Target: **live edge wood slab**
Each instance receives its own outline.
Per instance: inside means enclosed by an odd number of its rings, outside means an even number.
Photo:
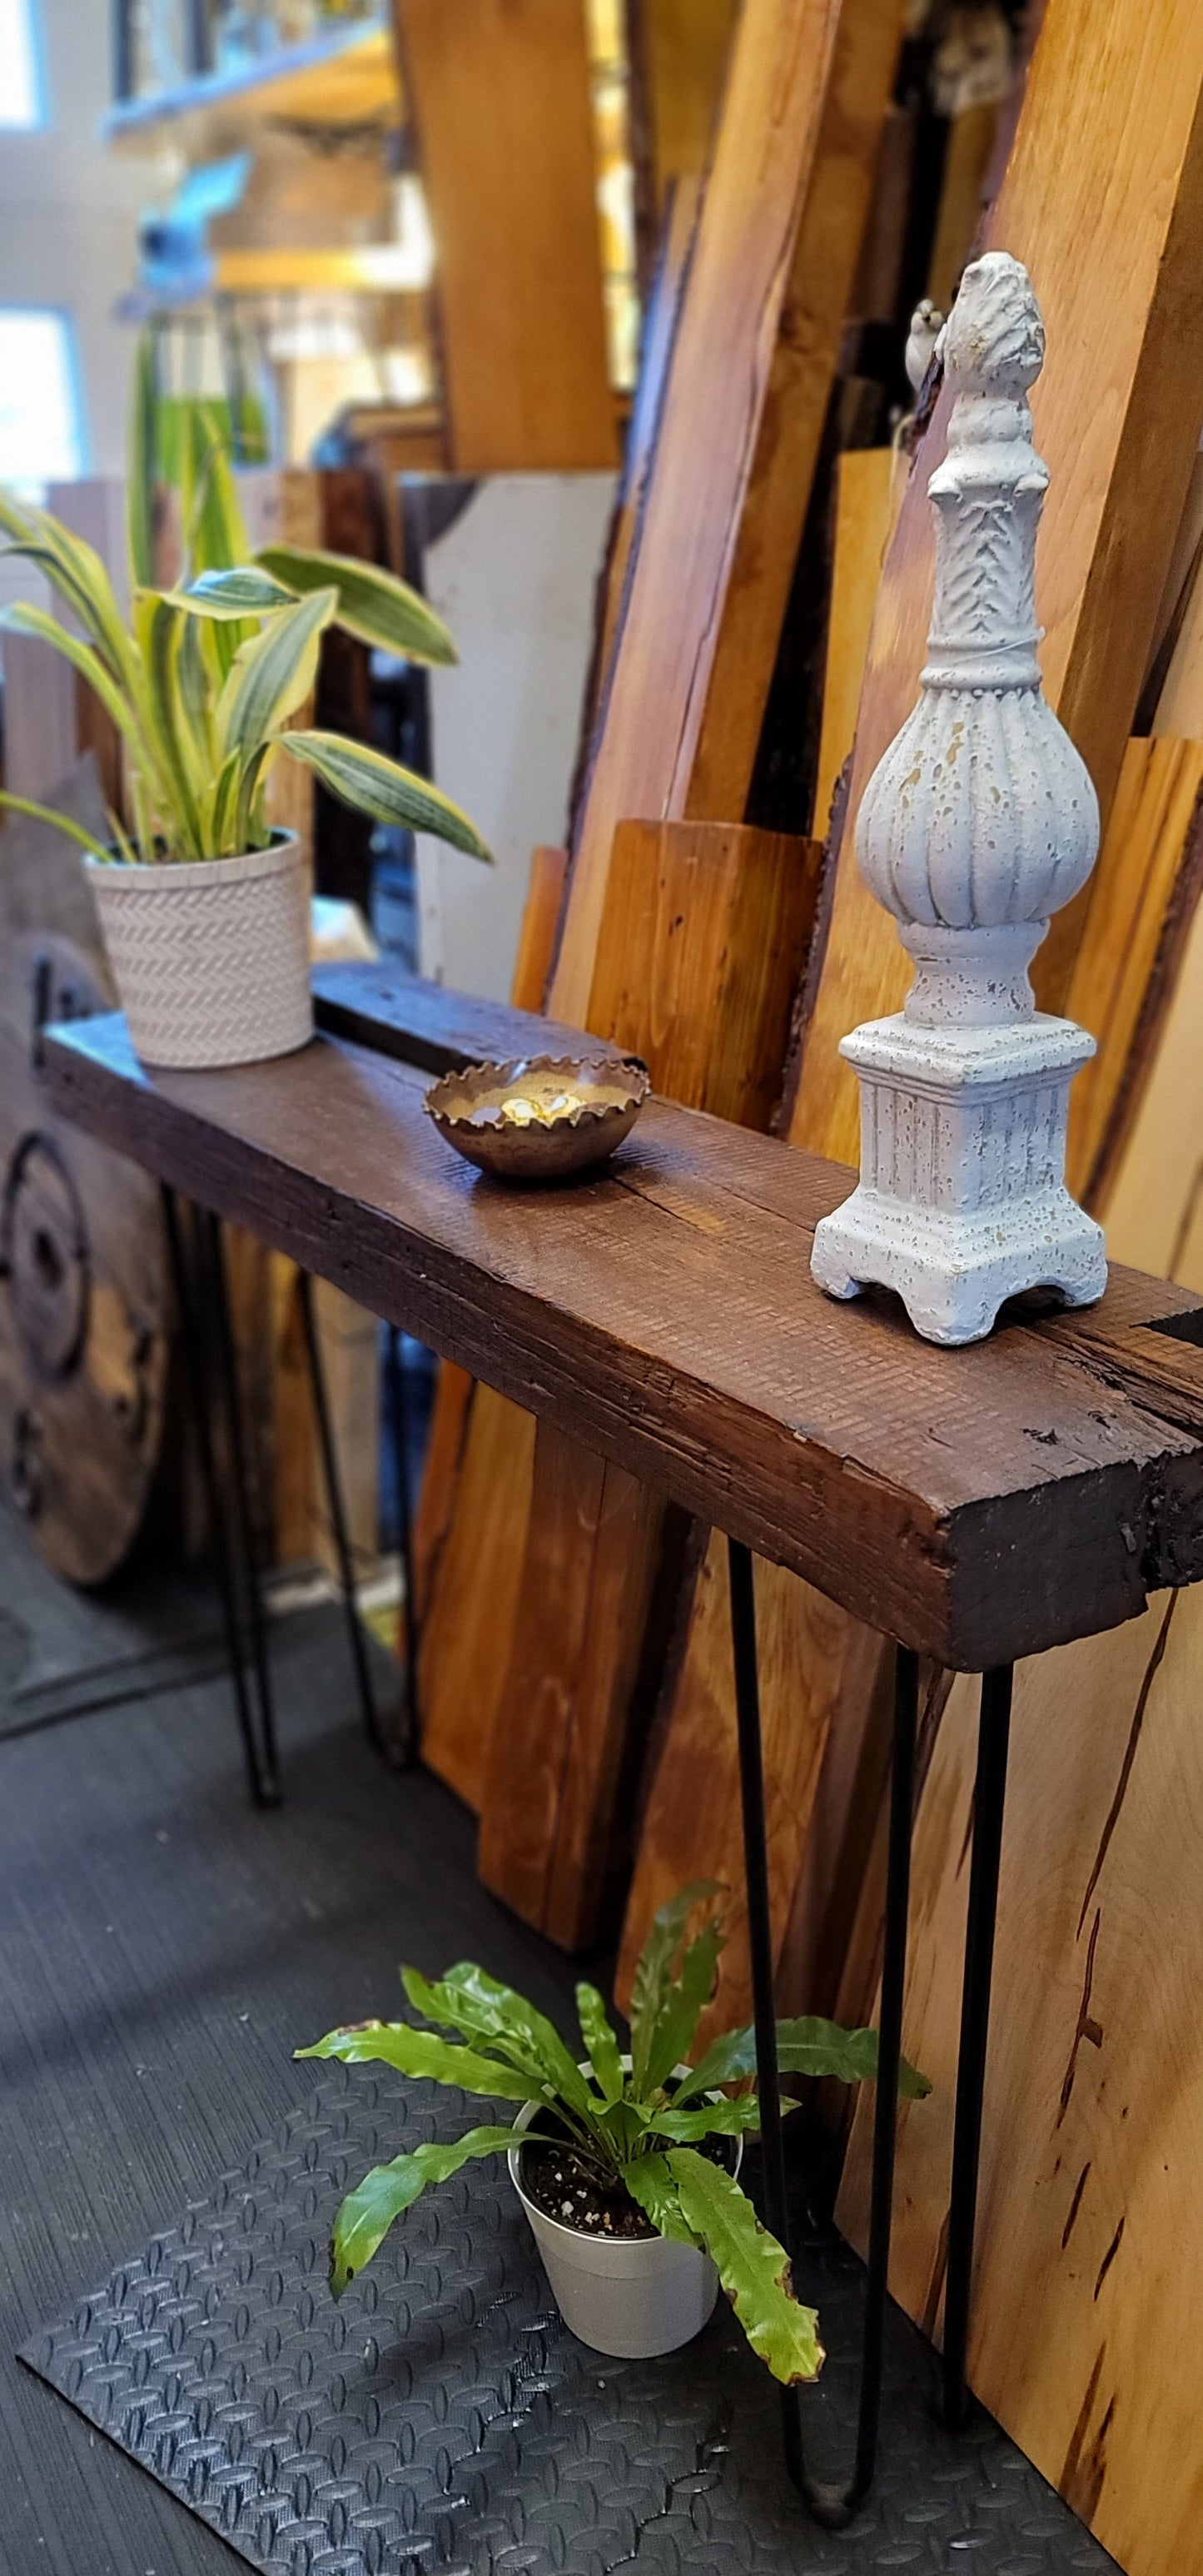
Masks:
[[[776,1141],[654,1099],[605,1174],[556,1192],[505,1189],[476,1174],[446,1148],[422,1110],[432,1064],[471,1049],[559,1043],[548,1024],[461,997],[339,969],[317,981],[323,1020],[357,1011],[371,1047],[327,1032],[294,1057],[222,1073],[156,1074],[139,1066],[121,1017],[105,1016],[48,1035],[45,1078],[52,1107],[167,1182],[253,1232],[560,1428],[816,1586],[881,1631],[955,1669],[977,1670],[1115,1625],[1139,1613],[1150,1590],[1203,1578],[1203,1301],[1132,1272],[1116,1271],[1102,1304],[1076,1316],[1008,1313],[988,1343],[953,1352],[920,1343],[890,1300],[834,1305],[812,1285],[809,1266],[814,1224],[851,1186],[848,1171]],[[420,1067],[382,1050],[403,1044],[424,1056]]]

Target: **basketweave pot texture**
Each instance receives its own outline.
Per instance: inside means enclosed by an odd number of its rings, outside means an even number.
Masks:
[[[96,896],[108,955],[137,1055],[150,1066],[202,1070],[254,1062],[293,1052],[308,1042],[313,1028],[309,975],[309,899],[305,857],[295,833],[280,834],[266,850],[216,860],[126,864],[85,860]]]

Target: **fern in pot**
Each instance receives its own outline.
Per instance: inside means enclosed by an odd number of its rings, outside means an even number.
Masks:
[[[93,880],[109,957],[136,1050],[151,1065],[200,1067],[249,1062],[291,1052],[312,1034],[307,871],[296,835],[272,831],[265,808],[266,781],[280,757],[302,762],[336,797],[382,822],[427,831],[482,859],[489,855],[469,818],[438,791],[373,748],[326,731],[289,724],[313,689],[322,635],[332,625],[396,655],[431,663],[455,661],[450,634],[416,592],[374,565],[315,550],[273,545],[249,560],[201,570],[166,592],[136,577],[144,553],[131,510],[131,608],[125,617],[99,554],[51,515],[0,495],[3,552],[28,558],[45,575],[69,624],[26,602],[8,607],[3,623],[54,646],[90,685],[117,728],[123,751],[129,823],[111,814],[112,842],[106,847],[62,816],[10,794],[0,802],[53,822],[82,845]],[[226,467],[212,459],[196,501],[195,524],[212,523],[223,484],[230,490],[223,551],[232,555],[241,529]]]
[[[757,2072],[754,2030],[733,2028],[715,2039],[692,2068],[686,2062],[713,1986],[724,1937],[716,1886],[688,1885],[658,1913],[634,1977],[629,2050],[624,2052],[595,1987],[576,1987],[584,2060],[527,2000],[467,1962],[432,1983],[410,1967],[401,1971],[408,2002],[427,2027],[375,2021],[333,2031],[298,2056],[381,2062],[466,2093],[520,2104],[516,2120],[473,2127],[456,2139],[423,2144],[370,2171],[342,2203],[333,2226],[329,2283],[337,2299],[422,2192],[478,2158],[504,2157],[566,2324],[587,2346],[614,2356],[645,2357],[671,2352],[701,2331],[722,2285],[754,2350],[784,2385],[815,2377],[823,2357],[816,2313],[795,2298],[787,2253],[758,2220],[740,2181],[743,2138],[760,2125],[757,2092],[744,2089]],[[877,2034],[806,2017],[777,2024],[781,2071],[859,2081],[876,2073]],[[900,2088],[910,2096],[927,2093],[928,2083],[904,2062]]]

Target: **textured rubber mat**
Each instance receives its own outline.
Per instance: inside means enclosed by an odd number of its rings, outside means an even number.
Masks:
[[[471,2169],[418,2204],[336,2309],[325,2288],[326,2239],[337,2200],[366,2164],[453,2127],[454,2095],[331,2067],[316,2095],[247,2161],[20,2357],[256,2568],[309,2576],[603,2576],[635,2566],[642,2576],[717,2575],[979,2570],[992,2576],[1096,2576],[1114,2564],[1013,2446],[985,2418],[954,2444],[930,2414],[930,2354],[896,2312],[889,2319],[881,2471],[871,2506],[844,2535],[823,2535],[804,2515],[779,2463],[776,2393],[724,2306],[696,2344],[662,2362],[611,2362],[585,2350],[561,2326],[522,2215],[492,2166]],[[832,2245],[802,2256],[803,2291],[818,2302],[831,2359],[806,2404],[808,2438],[821,2471],[849,2456],[855,2414],[860,2265]]]

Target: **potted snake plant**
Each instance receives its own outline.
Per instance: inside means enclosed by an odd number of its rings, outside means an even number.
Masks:
[[[179,586],[164,591],[142,577],[147,551],[131,486],[131,607],[126,618],[96,550],[47,513],[0,494],[1,552],[27,558],[45,575],[69,624],[24,601],[5,609],[3,624],[54,646],[89,684],[115,724],[122,743],[129,821],[111,812],[108,846],[57,813],[10,794],[0,802],[58,825],[82,846],[95,889],[105,941],[135,1050],[153,1066],[206,1067],[255,1061],[293,1051],[311,1036],[308,884],[297,835],[272,829],[264,797],[272,766],[281,756],[300,762],[336,797],[383,823],[426,831],[481,859],[489,855],[471,821],[448,798],[371,746],[291,722],[312,691],[322,636],[330,626],[409,660],[446,664],[457,658],[449,632],[416,592],[375,565],[318,550],[272,545],[239,562],[241,525],[225,461],[211,457],[196,498],[195,529],[218,525],[225,562],[196,569],[195,550]]]
[[[739,2179],[743,2137],[759,2125],[753,2028],[734,2028],[713,2039],[692,2068],[686,2061],[713,1989],[724,1936],[716,1885],[700,1882],[686,1887],[657,1914],[633,1980],[629,2049],[624,2052],[597,1988],[582,1982],[576,1991],[584,2060],[527,2000],[467,1962],[433,1983],[406,1967],[401,1978],[411,2009],[427,2027],[375,2021],[333,2031],[298,2056],[381,2062],[469,2094],[520,2105],[512,2125],[490,2122],[449,2141],[424,2143],[367,2173],[336,2212],[331,2243],[330,2286],[337,2299],[425,2189],[449,2178],[472,2159],[503,2156],[566,2325],[589,2347],[614,2356],[649,2357],[675,2350],[703,2328],[722,2285],[754,2350],[784,2385],[815,2377],[823,2357],[816,2313],[794,2296],[788,2255],[759,2221]],[[810,2017],[778,2022],[781,2072],[859,2081],[876,2074],[877,2034]],[[910,2096],[931,2088],[904,2060],[899,2086]]]

